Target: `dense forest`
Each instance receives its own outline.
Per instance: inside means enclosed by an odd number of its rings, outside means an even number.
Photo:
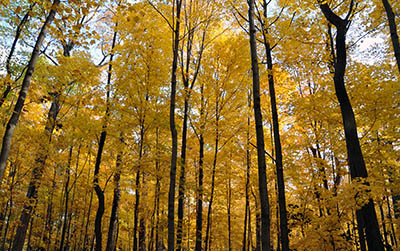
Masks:
[[[188,251],[239,250],[246,251],[333,250],[388,251],[400,250],[400,50],[399,38],[400,1],[392,0],[103,0],[0,0],[0,132],[1,136],[0,171],[0,250],[150,250]]]

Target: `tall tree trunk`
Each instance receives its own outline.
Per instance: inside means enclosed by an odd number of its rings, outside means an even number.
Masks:
[[[7,235],[11,219],[13,204],[13,192],[15,184],[15,178],[17,170],[17,165],[13,165],[10,167],[15,166],[14,169],[11,170],[9,175],[11,178],[10,184],[9,187],[9,193],[10,195],[8,200],[6,204],[6,208],[4,214],[6,215],[7,213],[7,220],[5,224],[6,224],[4,229],[3,238],[0,250],[6,250],[5,248],[7,237]]]
[[[142,183],[144,186],[144,172],[141,177],[141,173],[140,170],[142,166],[142,160],[144,148],[145,132],[145,115],[140,120],[140,127],[139,150],[139,154],[138,158],[139,164],[138,169],[136,173],[136,180],[135,197],[134,220],[134,239],[133,250],[145,250],[145,235],[144,216],[139,211],[144,211],[139,209],[143,206],[141,206],[140,198],[143,191],[141,188],[140,178],[143,177],[143,181]],[[146,94],[146,100],[148,100],[148,96]]]
[[[8,156],[11,148],[11,143],[14,131],[17,125],[27,94],[31,81],[38,57],[39,57],[40,49],[50,25],[54,19],[56,12],[56,10],[61,0],[54,0],[50,11],[41,29],[35,44],[22,84],[14,110],[11,117],[8,122],[6,128],[3,138],[1,151],[0,154],[0,184],[1,184],[4,173],[7,163]]]
[[[171,85],[170,108],[170,115],[169,119],[170,123],[170,128],[172,140],[171,147],[172,147],[171,156],[170,179],[169,187],[168,200],[168,251],[174,251],[175,241],[175,228],[174,224],[175,200],[176,169],[177,159],[177,133],[175,121],[175,110],[176,88],[177,80],[176,78],[178,59],[180,21],[180,17],[182,2],[182,0],[174,0],[174,6],[173,15],[175,23],[175,26],[173,30],[173,59],[171,77]],[[175,7],[176,9],[176,17],[175,14]]]
[[[156,150],[155,168],[156,172],[156,181],[154,189],[154,204],[152,216],[151,226],[152,226],[150,235],[149,244],[149,251],[158,250],[159,232],[159,212],[160,182],[159,157],[159,129],[160,128],[156,127],[156,146],[155,144]]]
[[[122,151],[120,151],[117,156],[116,165],[114,173],[114,191],[113,196],[112,209],[110,218],[110,222],[109,226],[107,243],[106,247],[106,251],[114,251],[116,244],[116,236],[118,220],[119,207],[119,203],[121,195],[120,181],[122,157]],[[123,139],[121,134],[121,142],[123,142]]]
[[[139,185],[140,187],[140,172],[139,169],[136,173],[136,178],[135,187],[136,185],[135,192],[135,198],[134,217],[134,228],[133,233],[134,237],[133,246],[133,251],[137,251],[138,249],[138,230],[139,214],[140,194]],[[141,149],[139,152],[140,156],[139,157],[139,161],[141,161]]]
[[[261,216],[261,229],[262,251],[270,251],[270,219],[269,204],[267,183],[264,144],[264,134],[263,129],[261,108],[260,99],[260,93],[259,74],[256,38],[256,28],[254,22],[254,11],[255,5],[254,0],[249,0],[249,26],[250,36],[251,58],[252,67],[253,87],[253,105],[256,128],[257,147],[258,167],[259,185],[259,189]]]
[[[346,69],[346,62],[347,58],[346,53],[346,43],[345,41],[349,23],[349,18],[353,11],[354,0],[351,0],[350,7],[347,16],[343,19],[335,14],[330,8],[327,3],[320,3],[320,8],[327,20],[337,28],[336,43],[336,56],[334,78],[335,89],[337,98],[339,102],[341,111],[344,128],[346,143],[348,160],[350,171],[351,179],[362,178],[367,178],[368,176],[358,137],[357,128],[354,113],[345,86],[344,78]],[[373,200],[369,199],[368,203],[364,205],[361,209],[357,210],[357,221],[361,228],[365,228],[367,244],[369,250],[383,251],[384,249],[376,213]]]
[[[85,226],[83,241],[83,245],[82,250],[86,251],[87,249],[88,251],[89,242],[88,227],[89,227],[91,211],[93,199],[93,190],[90,190],[90,196],[89,203],[87,211],[87,216]],[[90,169],[88,172],[88,182],[89,184],[90,174]]]
[[[397,241],[396,232],[394,228],[393,218],[392,217],[391,208],[388,195],[387,197],[386,195],[386,203],[388,210],[388,216],[391,228],[391,239],[392,245],[396,247],[397,245]]]
[[[289,242],[288,233],[287,216],[286,203],[285,188],[283,170],[283,162],[281,145],[279,125],[278,111],[276,101],[275,88],[273,70],[272,50],[269,42],[267,36],[268,31],[264,23],[263,28],[263,39],[267,60],[268,78],[269,88],[269,92],[271,107],[272,119],[273,135],[275,150],[275,161],[277,180],[278,199],[279,209],[279,218],[280,228],[279,235],[282,247],[282,251],[289,251]],[[264,17],[267,21],[267,4],[265,0],[264,1]],[[279,243],[277,246],[279,247]]]
[[[387,235],[388,235],[386,228],[385,216],[384,213],[382,204],[380,204],[379,207],[381,219],[382,226],[383,232],[384,244],[386,248],[386,250],[391,250],[391,247],[388,241]],[[384,199],[384,197],[382,202],[383,204]]]
[[[113,51],[115,47],[117,35],[117,32],[114,32],[112,42],[110,60],[108,69],[107,80],[106,107],[102,129],[99,142],[95,165],[94,176],[93,181],[94,187],[98,200],[98,208],[96,212],[95,223],[95,234],[96,240],[95,251],[102,251],[102,217],[104,213],[104,192],[101,188],[99,182],[99,175],[102,155],[107,135],[108,120],[110,116],[110,102],[111,88],[112,66],[114,54]],[[116,24],[115,27],[116,28],[118,24]]]
[[[46,212],[45,223],[43,237],[43,241],[46,245],[47,250],[49,250],[50,249],[51,241],[53,226],[53,221],[52,217],[53,211],[53,203],[54,191],[56,187],[56,174],[57,176],[56,168],[54,168],[53,178],[52,183],[51,189]]]
[[[399,72],[400,74],[400,48],[399,37],[397,31],[397,27],[395,19],[395,15],[392,8],[390,3],[389,0],[382,0],[382,2],[384,6],[388,21],[390,32],[391,39],[394,52]]]
[[[202,223],[203,217],[202,219],[203,204],[202,206],[203,200],[203,170],[204,148],[204,138],[203,136],[205,124],[204,117],[204,85],[201,85],[201,102],[200,117],[202,125],[201,124],[199,139],[199,166],[198,181],[198,185],[196,211],[196,238],[195,251],[202,251]]]
[[[207,214],[206,233],[204,243],[204,251],[208,251],[210,247],[211,233],[211,225],[212,207],[214,199],[215,183],[215,176],[216,172],[217,160],[219,148],[219,122],[220,116],[219,112],[220,108],[219,103],[219,99],[217,98],[215,105],[215,138],[214,153],[212,169],[211,186],[210,197]]]
[[[250,117],[249,115],[247,119],[246,146],[246,173],[245,194],[245,217],[244,222],[243,235],[242,250],[245,251],[250,249],[246,248],[247,244],[246,239],[246,229],[248,224],[248,220],[250,223],[250,210],[249,203],[250,175],[251,164],[250,147]],[[249,109],[251,106],[251,96],[249,92],[248,99],[248,103]],[[247,237],[250,238],[250,236]]]
[[[48,146],[41,144],[38,156],[35,161],[32,176],[29,184],[28,189],[26,196],[27,200],[24,204],[23,210],[20,217],[20,221],[14,238],[12,250],[14,251],[18,251],[22,250],[24,244],[28,226],[31,218],[33,208],[33,204],[37,203],[37,194],[42,176],[46,163],[48,156],[47,150]],[[59,112],[60,108],[59,98],[59,94],[54,94],[54,99],[49,110],[46,124],[44,134],[47,144],[51,143],[52,136],[56,123],[57,116]]]
[[[68,164],[67,162],[66,173],[66,180],[64,188],[65,202],[64,200],[65,205],[64,206],[64,218],[62,228],[62,232],[61,237],[60,246],[59,250],[62,251],[64,250],[65,237],[67,229],[68,221],[68,214],[69,196],[69,192],[70,174],[71,162],[72,158],[73,146],[71,146],[69,151]]]

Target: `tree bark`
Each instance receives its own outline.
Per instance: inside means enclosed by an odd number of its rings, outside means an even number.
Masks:
[[[196,211],[196,238],[195,251],[202,251],[202,224],[203,220],[202,216],[203,208],[203,171],[204,149],[204,136],[203,136],[205,125],[204,108],[205,110],[204,87],[203,83],[200,88],[201,93],[200,122],[201,123],[200,130],[200,135],[198,135],[199,143],[199,166],[198,181],[198,185]]]
[[[104,192],[101,188],[99,184],[99,175],[102,156],[107,134],[108,120],[110,116],[110,105],[111,86],[112,68],[112,64],[114,55],[113,51],[115,47],[117,35],[117,32],[114,32],[111,48],[110,62],[109,63],[107,78],[106,108],[104,119],[97,152],[95,166],[93,182],[95,191],[98,199],[98,208],[96,212],[95,223],[95,239],[96,237],[95,250],[98,251],[102,251],[102,217],[104,213]],[[117,24],[114,26],[117,27]]]
[[[137,251],[138,249],[138,231],[139,213],[140,196],[139,192],[140,180],[140,172],[139,169],[136,173],[136,178],[135,187],[136,185],[135,192],[135,198],[134,217],[134,226],[133,233],[134,237],[133,246],[133,251]]]
[[[73,147],[71,145],[69,152],[68,162],[66,170],[66,177],[67,175],[66,182],[64,188],[65,199],[64,212],[64,219],[62,229],[62,231],[60,245],[59,251],[63,251],[64,247],[66,231],[67,231],[68,219],[68,214],[69,196],[69,192],[70,172],[70,168],[72,156]]]
[[[249,115],[247,119],[246,146],[246,173],[245,194],[245,215],[243,233],[242,251],[250,250],[248,248],[248,246],[246,250],[247,242],[245,237],[250,238],[250,236],[246,236],[247,232],[246,229],[249,224],[250,220],[249,190],[250,188],[250,172],[251,164],[250,147],[249,149],[250,143],[250,118]],[[248,103],[249,109],[251,106],[251,97],[249,93],[248,99]]]
[[[115,184],[113,196],[112,209],[110,218],[110,222],[109,226],[107,243],[106,247],[106,251],[114,251],[116,244],[116,236],[118,220],[119,207],[119,203],[121,195],[120,181],[122,157],[122,152],[120,151],[117,156],[116,165],[114,175],[114,186]],[[123,140],[121,135],[121,137],[121,143]]]
[[[337,28],[336,43],[336,57],[334,77],[334,82],[336,95],[340,105],[344,129],[349,167],[352,180],[359,178],[367,178],[368,176],[358,137],[357,127],[353,110],[345,86],[344,78],[346,69],[346,62],[347,58],[346,51],[346,43],[345,41],[349,23],[349,18],[353,10],[354,1],[352,0],[350,4],[350,8],[345,20],[335,14],[330,8],[327,3],[320,4],[320,8],[327,20]],[[369,199],[368,203],[364,205],[361,209],[357,210],[357,221],[359,226],[363,229],[365,228],[367,244],[369,250],[383,251],[384,249],[376,213],[374,206],[373,200]]]
[[[280,236],[282,251],[289,251],[289,240],[288,235],[287,216],[286,203],[285,188],[283,170],[283,161],[281,144],[279,126],[278,111],[276,101],[275,89],[273,71],[272,50],[266,36],[266,30],[263,34],[265,48],[267,59],[268,78],[269,88],[270,101],[271,105],[272,121],[274,144],[275,148],[275,161],[277,180],[278,199],[279,209]],[[267,13],[266,6],[264,6],[264,15],[266,18]]]
[[[214,199],[215,183],[215,179],[217,162],[219,147],[219,122],[220,116],[219,112],[220,110],[219,101],[219,97],[218,95],[215,104],[215,138],[214,153],[212,169],[211,186],[210,197],[207,214],[206,233],[204,243],[204,251],[208,251],[210,247],[211,231],[211,225],[212,207]]]
[[[20,221],[14,239],[12,250],[14,251],[18,251],[22,250],[24,244],[28,226],[31,218],[33,208],[33,204],[37,203],[37,193],[40,185],[40,181],[45,167],[48,156],[48,152],[46,152],[47,146],[42,145],[34,164],[33,172],[28,188],[27,195],[26,193],[27,202],[25,202],[22,213],[20,217]],[[53,98],[54,98],[48,113],[48,116],[45,128],[44,133],[46,140],[45,142],[49,144],[51,143],[52,136],[56,123],[56,119],[60,109],[59,94],[55,94]]]
[[[6,128],[3,138],[1,151],[0,154],[0,184],[1,184],[4,173],[7,163],[8,156],[10,152],[13,134],[18,122],[24,104],[34,71],[38,57],[39,57],[40,49],[50,25],[54,19],[56,13],[56,9],[61,1],[59,0],[54,0],[50,11],[41,29],[32,52],[30,60],[28,64],[27,70],[25,74],[15,107],[11,117],[8,122]]]
[[[180,21],[180,17],[182,2],[182,0],[174,0],[174,6],[176,9],[176,17],[174,12],[173,14],[175,21],[175,26],[173,32],[173,59],[171,75],[171,84],[170,107],[170,116],[169,118],[171,135],[172,139],[171,146],[171,158],[170,177],[168,199],[168,251],[174,251],[175,241],[175,228],[174,224],[175,200],[176,169],[177,159],[177,133],[175,121],[175,110],[176,88],[177,80],[176,78],[178,59]],[[175,9],[172,11],[175,12]]]
[[[382,0],[382,2],[384,6],[388,21],[390,32],[391,39],[395,57],[399,72],[400,74],[400,48],[399,37],[397,31],[397,27],[395,19],[395,15],[392,8],[390,3],[389,0]]]
[[[264,134],[263,129],[261,108],[260,99],[260,87],[259,74],[257,50],[256,39],[256,30],[254,22],[254,11],[255,5],[254,0],[249,0],[249,26],[250,36],[251,58],[252,69],[253,85],[253,105],[256,127],[257,149],[258,165],[259,191],[261,211],[261,229],[262,251],[270,251],[270,219],[269,204],[266,171],[265,155],[264,148]]]

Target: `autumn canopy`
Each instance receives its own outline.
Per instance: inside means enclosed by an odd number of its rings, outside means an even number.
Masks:
[[[0,250],[128,250],[209,251],[227,250],[258,251],[321,250],[400,251],[400,0],[306,0],[302,1],[278,0],[0,0]]]

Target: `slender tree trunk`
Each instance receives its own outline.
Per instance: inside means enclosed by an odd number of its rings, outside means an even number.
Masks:
[[[40,49],[50,25],[54,19],[56,12],[57,7],[61,0],[54,0],[52,6],[51,10],[48,15],[41,29],[35,44],[22,84],[14,110],[11,117],[8,122],[6,128],[3,138],[1,151],[0,154],[0,184],[1,184],[4,173],[7,163],[8,156],[11,148],[11,143],[14,131],[18,122],[25,101],[37,60],[39,56]],[[20,248],[16,246],[17,250]]]
[[[159,234],[159,210],[160,184],[159,155],[159,129],[157,126],[156,131],[156,158],[155,162],[156,176],[156,181],[154,189],[154,207],[153,209],[151,225],[152,225],[150,236],[149,245],[149,251],[158,250]]]
[[[69,152],[68,162],[66,170],[66,180],[64,188],[65,201],[63,202],[65,203],[64,208],[64,219],[62,227],[62,232],[61,237],[60,246],[59,250],[62,251],[64,250],[64,246],[65,238],[68,222],[68,214],[69,196],[69,192],[70,172],[70,168],[72,158],[73,146],[71,146]]]
[[[267,60],[269,91],[271,107],[272,119],[273,134],[275,150],[275,161],[277,180],[278,199],[279,209],[280,236],[282,251],[289,251],[289,240],[288,235],[287,216],[286,203],[285,188],[283,170],[283,161],[281,145],[279,125],[278,111],[276,101],[274,78],[273,73],[273,69],[272,50],[270,44],[268,40],[267,35],[268,30],[263,26],[263,34],[264,44]],[[264,0],[264,16],[267,21],[267,4]]]
[[[43,241],[46,245],[48,251],[51,244],[52,233],[53,227],[53,221],[52,217],[53,211],[53,203],[54,191],[56,187],[56,174],[57,176],[56,168],[54,168],[54,171],[52,183],[50,194],[47,208],[46,213],[44,230],[43,237]]]
[[[245,250],[251,251],[249,250],[254,250],[253,245],[252,236],[252,232],[251,228],[252,224],[251,219],[251,208],[249,204],[248,213],[248,231],[247,236],[248,234],[247,243],[247,249]]]
[[[394,52],[399,72],[400,74],[400,48],[399,37],[397,31],[397,27],[395,19],[395,15],[392,8],[391,4],[390,4],[389,0],[382,0],[386,13],[388,21],[390,32],[391,39]]]
[[[232,191],[231,172],[231,167],[230,165],[228,172],[229,172],[228,177],[227,197],[227,212],[228,238],[228,251],[232,251],[232,239],[231,220],[231,208],[232,202],[231,204]]]
[[[203,204],[202,206],[203,198],[203,170],[204,148],[204,138],[202,132],[199,136],[199,164],[198,185],[198,195],[196,209],[196,241],[195,250],[197,251],[201,251],[202,249],[202,218]]]
[[[27,200],[24,205],[22,213],[20,217],[20,221],[14,239],[12,250],[14,251],[18,251],[22,250],[24,244],[27,231],[27,228],[31,218],[33,208],[33,204],[37,203],[37,193],[40,185],[40,181],[45,167],[48,156],[47,147],[49,147],[45,145],[41,145],[38,156],[35,161],[34,165],[33,172],[26,196]],[[53,132],[56,123],[56,119],[60,109],[59,98],[59,94],[55,94],[54,99],[52,103],[49,111],[44,133],[47,143],[50,144],[51,142]]]
[[[133,233],[134,237],[133,246],[133,251],[137,251],[138,249],[138,229],[139,215],[140,193],[139,189],[140,183],[140,172],[139,169],[136,173],[136,181],[135,186],[136,184],[135,193],[135,198],[134,217],[134,228]],[[140,162],[141,156],[141,151],[138,152],[140,152],[139,160]]]
[[[9,176],[11,176],[11,179],[9,187],[9,192],[10,196],[7,202],[5,212],[4,214],[7,214],[7,219],[3,235],[3,238],[0,251],[4,251],[5,249],[6,242],[7,238],[7,235],[11,219],[13,204],[13,193],[15,182],[15,178],[17,170],[17,165],[13,165],[15,166],[15,168],[11,170]]]
[[[386,248],[387,251],[392,250],[390,245],[389,244],[387,236],[388,234],[386,229],[385,214],[384,216],[383,206],[381,205],[379,205],[380,214],[381,218],[383,232],[384,244]]]
[[[89,203],[87,211],[87,218],[85,226],[84,234],[83,247],[82,249],[85,251],[88,250],[89,243],[88,226],[89,228],[90,218],[91,211],[93,199],[93,190],[90,191],[90,196]],[[88,174],[88,178],[90,177]],[[90,175],[90,172],[89,173]]]
[[[117,156],[115,172],[114,173],[114,186],[115,184],[114,190],[112,206],[112,208],[108,233],[108,237],[107,242],[106,251],[114,251],[116,244],[116,236],[118,220],[119,207],[119,203],[121,195],[120,181],[122,157],[122,152],[120,151]],[[121,142],[123,142],[122,135],[121,136]]]
[[[176,17],[174,12],[173,14],[175,22],[175,26],[173,32],[173,59],[171,77],[171,85],[170,108],[170,128],[172,140],[171,162],[170,173],[170,178],[168,200],[168,251],[174,251],[175,241],[175,228],[174,224],[175,200],[176,169],[177,159],[177,133],[175,121],[175,110],[176,86],[177,82],[176,78],[178,59],[180,21],[180,17],[182,2],[182,0],[174,0],[174,6],[176,9]],[[175,9],[172,11],[175,12]]]
[[[336,26],[337,30],[336,41],[336,57],[334,77],[334,84],[337,98],[339,102],[341,111],[344,128],[350,174],[352,179],[363,178],[367,178],[368,176],[358,137],[357,128],[354,113],[345,86],[344,78],[346,69],[346,62],[347,58],[346,53],[346,43],[345,41],[349,23],[349,18],[353,10],[354,1],[352,0],[350,4],[350,9],[345,19],[343,19],[335,14],[330,8],[326,2],[320,5],[321,10],[329,22]],[[368,203],[364,205],[361,209],[357,210],[357,221],[361,228],[365,228],[367,242],[369,250],[380,251],[384,249],[373,200],[369,199]]]
[[[390,222],[391,228],[391,237],[392,245],[396,247],[397,245],[397,241],[396,232],[394,228],[393,219],[392,215],[391,210],[389,199],[388,195],[387,197],[386,195],[386,202],[388,210],[388,217]]]
[[[246,248],[247,243],[246,240],[246,228],[248,224],[247,222],[250,221],[249,200],[250,177],[251,159],[249,145],[250,147],[250,117],[249,115],[247,119],[246,146],[246,173],[245,194],[245,215],[244,224],[243,235],[242,250],[245,251],[250,249]],[[251,96],[249,92],[248,99],[248,103],[249,109],[251,106]],[[250,236],[247,237],[250,238]]]
[[[252,194],[254,198],[255,203],[256,215],[256,223],[255,221],[256,227],[256,244],[255,251],[260,251],[261,249],[261,244],[262,246],[261,239],[261,217],[259,207],[257,202],[259,201],[254,192],[252,190]]]
[[[117,32],[114,32],[111,49],[110,61],[109,64],[107,78],[107,84],[106,105],[106,109],[104,117],[104,120],[100,137],[96,159],[95,166],[93,182],[95,191],[98,199],[98,208],[96,212],[95,223],[95,234],[96,240],[95,251],[102,251],[102,217],[104,213],[104,192],[101,188],[99,182],[99,175],[102,155],[107,135],[107,131],[108,121],[110,114],[110,102],[111,88],[112,66],[114,54],[113,51],[115,47],[117,35]],[[114,26],[117,27],[117,24]]]
[[[11,60],[15,51],[16,46],[19,39],[24,26],[27,22],[30,16],[30,14],[33,8],[36,4],[37,3],[32,3],[26,13],[17,26],[16,32],[14,38],[10,51],[6,60],[6,67],[7,77],[11,77],[12,73],[11,64]],[[6,83],[6,87],[2,94],[0,98],[0,107],[2,106],[12,88],[11,89],[11,84],[9,80]]]
[[[145,248],[143,242],[145,242],[144,216],[140,214],[139,210],[141,206],[140,195],[142,192],[140,180],[141,178],[141,173],[140,171],[142,163],[141,163],[143,155],[145,131],[145,117],[140,119],[140,126],[139,157],[138,155],[139,160],[139,164],[138,169],[136,173],[136,180],[135,197],[134,220],[134,237],[133,250],[144,250]],[[143,175],[143,182],[144,184],[144,172]]]
[[[204,84],[201,84],[200,89],[201,98],[200,105],[200,128],[198,137],[199,143],[199,161],[198,184],[197,193],[196,216],[196,238],[195,251],[202,251],[202,228],[203,216],[202,218],[203,210],[203,172],[204,150],[204,136],[205,122],[206,124],[205,117],[205,105],[204,88]]]
[[[98,207],[96,212],[95,221],[95,238],[96,242],[95,249],[97,251],[102,251],[102,217],[104,213],[104,193],[99,184],[99,177],[98,179],[100,169],[101,159],[103,151],[103,147],[104,147],[107,134],[105,130],[106,128],[103,124],[103,131],[101,132],[96,161],[94,173],[94,180],[93,178],[94,189],[96,193],[98,200]]]
[[[249,26],[250,36],[251,58],[252,65],[253,87],[253,105],[256,127],[257,149],[258,165],[259,187],[259,191],[261,210],[261,229],[262,251],[270,251],[270,219],[269,204],[267,183],[266,174],[266,168],[264,146],[264,134],[263,129],[261,108],[260,99],[260,93],[259,74],[256,38],[256,30],[254,22],[254,11],[255,5],[254,0],[249,0]]]
[[[185,182],[185,175],[186,153],[186,145],[187,131],[187,127],[189,99],[189,93],[186,93],[184,104],[184,113],[182,129],[182,139],[180,167],[181,167],[179,180],[178,195],[178,206],[177,213],[178,217],[177,230],[177,246],[176,250],[179,251],[182,249],[182,233],[184,210],[184,204]],[[188,88],[185,84],[185,88],[188,89]]]
[[[204,251],[208,251],[210,247],[211,231],[211,225],[212,207],[214,198],[215,184],[215,176],[216,172],[217,160],[219,148],[219,121],[220,117],[219,110],[220,110],[219,103],[219,99],[216,100],[215,109],[215,138],[214,153],[212,169],[211,186],[210,197],[207,214],[206,233],[204,243]]]

